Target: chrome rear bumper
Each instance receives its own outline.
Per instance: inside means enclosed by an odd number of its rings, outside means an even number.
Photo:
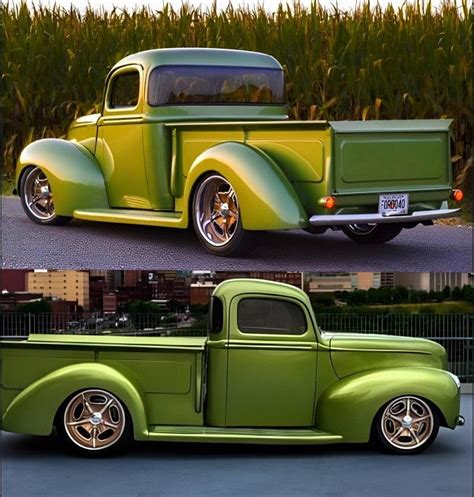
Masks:
[[[357,214],[313,215],[309,220],[309,224],[313,226],[330,226],[339,225],[362,224],[374,224],[397,223],[415,223],[442,218],[452,217],[459,213],[461,209],[457,208],[455,209],[442,209],[423,211],[416,211],[409,215],[383,216],[377,213],[369,214]]]

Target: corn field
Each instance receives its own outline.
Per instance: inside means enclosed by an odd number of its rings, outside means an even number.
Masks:
[[[177,11],[165,4],[160,11],[142,7],[132,11],[117,9],[109,12],[90,8],[81,13],[76,8],[11,6],[7,3],[0,6],[2,29],[1,71],[2,75],[3,151],[4,171],[7,178],[12,176],[14,165],[23,146],[38,138],[63,136],[71,119],[100,110],[104,78],[113,64],[127,54],[152,48],[192,46],[233,48],[262,51],[273,55],[283,64],[286,75],[286,89],[290,115],[294,119],[375,119],[454,118],[452,160],[456,185],[471,191],[473,124],[472,119],[472,20],[467,1],[448,0],[435,10],[430,4],[410,3],[399,9],[364,4],[350,12],[323,7],[316,3],[308,7],[282,5],[272,14],[259,7],[234,7],[230,4],[223,12],[212,6],[209,10],[184,5]]]

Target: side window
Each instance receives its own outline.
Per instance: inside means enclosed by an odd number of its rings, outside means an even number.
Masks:
[[[133,71],[119,75],[113,79],[110,96],[109,107],[114,109],[119,108],[133,108],[138,104],[139,90],[139,74],[137,71]]]
[[[214,296],[211,300],[211,303],[209,313],[209,333],[214,334],[218,333],[222,331],[223,325],[223,306],[222,302],[219,298]]]
[[[270,334],[278,334],[301,335],[307,330],[307,326],[304,313],[298,305],[284,300],[253,298],[247,298],[240,301],[238,307],[238,326],[240,330],[245,333]]]

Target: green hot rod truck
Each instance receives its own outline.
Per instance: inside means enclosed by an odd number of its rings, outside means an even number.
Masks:
[[[450,158],[450,120],[424,120],[353,122],[289,121],[284,100],[284,80],[282,66],[270,55],[236,50],[186,48],[151,50],[127,56],[115,65],[107,76],[101,113],[81,117],[72,123],[65,140],[45,139],[31,143],[22,151],[17,168],[17,187],[26,215],[39,224],[62,224],[73,218],[96,221],[182,228],[192,225],[205,248],[215,255],[230,255],[244,251],[252,245],[251,234],[259,230],[305,229],[313,233],[322,233],[327,229],[342,229],[351,239],[363,243],[381,243],[391,240],[404,228],[411,228],[419,223],[431,224],[433,219],[452,216],[459,210],[448,208],[448,199],[460,200],[463,192],[452,189]]]
[[[126,337],[122,336],[32,335],[26,342],[3,341],[1,374],[2,426],[6,431],[49,436],[55,428],[71,446],[90,454],[107,452],[118,447],[131,437],[136,440],[222,442],[276,444],[366,443],[371,439],[390,451],[408,454],[421,451],[433,442],[440,426],[454,428],[464,422],[460,412],[460,383],[456,376],[447,371],[446,353],[442,346],[424,339],[374,335],[324,333],[318,327],[307,295],[296,287],[267,281],[237,279],[224,282],[215,289],[210,304],[208,337]]]

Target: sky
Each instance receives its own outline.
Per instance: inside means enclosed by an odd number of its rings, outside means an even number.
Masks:
[[[115,6],[120,7],[124,6],[131,10],[136,6],[151,5],[152,9],[159,10],[163,4],[163,0],[158,0],[152,1],[146,0],[142,2],[135,0],[103,0],[99,1],[83,0],[52,0],[41,0],[41,4],[46,5],[57,4],[66,7],[70,7],[71,3],[76,7],[82,11],[86,8],[88,4],[108,10]],[[263,4],[266,10],[273,11],[280,2],[280,0],[235,0],[231,3],[235,6],[243,4],[251,6],[259,5]],[[320,0],[319,3],[324,6],[329,7],[336,4],[341,10],[350,10],[357,4],[355,0]],[[384,7],[391,3],[394,7],[398,7],[406,3],[413,3],[414,0],[378,0],[380,5]],[[201,2],[194,2],[191,0],[186,3],[194,6],[201,5],[204,9],[212,4],[212,0],[205,0]],[[224,8],[229,4],[229,0],[217,0],[217,7],[220,9]],[[167,0],[174,8],[178,8],[182,5],[182,0]],[[442,0],[432,0],[432,6],[435,8],[441,4]],[[301,5],[306,6],[310,4],[312,0],[300,0]],[[10,3],[19,4],[21,0],[10,0]],[[372,0],[371,4],[375,5],[377,0]],[[38,4],[38,0],[34,0],[34,4]],[[358,0],[357,3],[361,4],[361,0]],[[28,4],[31,4],[31,0],[28,0]],[[288,1],[292,4],[292,0]]]

